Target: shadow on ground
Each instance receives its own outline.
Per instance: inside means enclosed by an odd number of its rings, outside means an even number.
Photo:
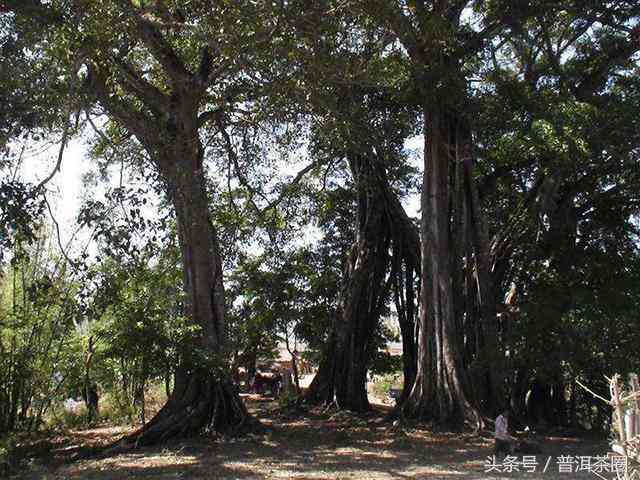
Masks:
[[[279,411],[274,402],[257,402],[250,399],[248,403],[252,411],[265,425],[267,433],[248,437],[215,440],[203,438],[174,444],[163,448],[147,448],[106,458],[91,458],[61,465],[52,460],[43,466],[33,465],[29,471],[15,477],[20,480],[43,479],[56,480],[80,478],[93,480],[130,479],[274,479],[278,478],[313,479],[411,479],[420,478],[441,479],[540,478],[548,479],[571,478],[598,478],[589,472],[569,475],[559,472],[556,461],[558,456],[603,455],[607,451],[604,441],[557,437],[540,437],[536,439],[542,447],[542,453],[536,456],[539,466],[536,472],[487,473],[487,457],[493,453],[491,441],[468,433],[446,434],[415,428],[397,428],[383,421],[384,410],[365,417],[357,417],[344,414],[331,415],[310,412],[287,415]],[[106,433],[77,432],[76,443],[108,441]],[[52,457],[63,461],[72,444],[51,450]],[[553,459],[545,473],[541,470],[549,457]],[[123,432],[111,430],[111,439]]]

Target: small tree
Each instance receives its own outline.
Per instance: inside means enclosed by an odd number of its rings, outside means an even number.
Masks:
[[[38,240],[30,246],[17,245],[10,265],[2,269],[0,276],[0,433],[21,429],[33,430],[39,427],[54,401],[60,400],[66,391],[66,387],[82,375],[78,360],[81,354],[81,346],[74,334],[75,326],[74,321],[79,317],[79,310],[75,295],[78,289],[69,272],[66,260],[52,256],[44,231],[40,230]]]

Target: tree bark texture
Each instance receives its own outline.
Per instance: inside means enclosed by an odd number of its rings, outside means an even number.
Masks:
[[[248,424],[250,417],[230,378],[223,349],[226,338],[225,307],[221,260],[215,228],[211,221],[203,164],[203,150],[198,133],[198,103],[202,90],[193,85],[184,85],[165,106],[166,111],[154,120],[138,111],[133,111],[112,97],[106,86],[106,74],[96,66],[90,70],[92,80],[101,103],[116,119],[137,136],[147,151],[165,183],[168,196],[175,209],[179,243],[181,251],[185,296],[185,310],[192,324],[199,329],[194,345],[184,345],[182,362],[176,369],[174,389],[165,406],[146,425],[123,440],[124,444],[147,445],[163,441],[169,438],[194,434],[203,430],[222,432],[236,432]]]
[[[204,430],[229,433],[236,432],[245,427],[250,417],[225,367],[223,356],[226,337],[225,306],[221,259],[215,229],[211,221],[203,167],[203,153],[197,131],[195,114],[179,112],[183,116],[177,115],[173,141],[164,155],[158,158],[157,163],[167,186],[169,197],[175,207],[179,242],[182,256],[184,289],[186,294],[186,310],[193,324],[200,329],[195,345],[189,346],[176,373],[174,389],[166,404],[148,424],[129,437],[139,445],[151,444],[171,437],[189,435]]]
[[[372,340],[388,290],[385,279],[390,259],[388,253],[391,237],[389,229],[384,219],[385,214],[383,200],[378,188],[371,159],[354,155],[348,160],[357,188],[357,230],[356,239],[350,253],[339,305],[339,318],[336,324],[335,351],[329,368],[333,372],[329,380],[333,385],[326,389],[324,401],[335,401],[338,407],[355,411],[366,411],[369,407],[366,389],[366,376]]]
[[[405,382],[412,383],[415,371],[413,306],[414,274],[419,263],[417,232],[388,183],[384,167],[372,152],[370,155],[350,155],[349,162],[358,193],[357,218],[357,235],[349,259],[342,290],[338,317],[328,345],[322,357],[318,372],[307,393],[307,400],[314,402],[334,403],[340,408],[358,411],[368,410],[369,406],[366,389],[366,375],[372,353],[373,336],[393,282],[397,304],[402,309],[400,318],[405,348]]]
[[[412,392],[401,408],[406,415],[453,425],[467,422],[477,427],[481,424],[480,416],[470,397],[470,385],[465,372],[461,323],[456,317],[456,298],[454,294],[454,269],[457,265],[453,240],[460,224],[453,216],[455,198],[451,190],[452,160],[455,156],[452,147],[455,143],[453,124],[442,108],[431,105],[425,108],[425,158],[423,188],[421,203],[422,211],[421,238],[422,242],[422,285],[420,297],[420,315],[417,376]]]

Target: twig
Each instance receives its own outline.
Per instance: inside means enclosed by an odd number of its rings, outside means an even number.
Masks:
[[[85,112],[87,120],[90,125],[96,134],[101,137],[104,141],[113,146],[116,146],[112,140],[106,136],[106,134],[99,129],[95,124],[91,118],[89,112]]]
[[[52,172],[43,180],[36,186],[36,191],[38,191],[42,188],[54,177],[56,173],[60,171],[62,161],[67,141],[69,126],[68,120],[64,128],[58,153],[57,162]]]
[[[23,142],[18,159],[16,163],[16,165],[12,175],[12,181],[15,181],[17,177],[19,171],[22,164],[23,158],[24,153],[26,148],[26,142]]]
[[[597,398],[603,401],[609,405],[613,406],[612,402],[597,394],[584,385],[578,380],[576,378],[576,383],[585,390]]]
[[[300,170],[292,180],[286,185],[282,189],[278,197],[269,202],[264,193],[253,188],[244,174],[242,173],[237,154],[234,149],[231,139],[222,120],[221,115],[216,115],[215,118],[218,130],[222,136],[224,141],[224,146],[227,152],[229,160],[233,164],[239,183],[249,190],[248,201],[259,216],[266,215],[266,212],[278,206],[284,199],[289,191],[303,179],[307,173],[313,170],[318,166],[324,164],[323,160],[314,161]],[[259,197],[268,202],[264,208],[260,208],[254,200],[254,197]]]
[[[53,214],[52,210],[45,193],[43,193],[43,198],[48,210],[50,217],[54,224],[56,230],[56,234],[57,242],[62,254],[72,267],[77,268],[76,263],[69,258],[62,244],[61,239],[59,224],[55,218]]]
[[[280,204],[285,197],[289,190],[299,183],[305,176],[309,172],[325,162],[322,160],[317,160],[309,164],[300,170],[292,180],[287,184],[283,188],[279,196],[262,209],[261,213],[263,214],[267,211],[274,208]]]
[[[632,400],[636,398],[640,399],[640,391],[636,392],[634,392],[620,399],[621,404],[622,403],[625,403],[630,400]]]
[[[265,199],[266,199],[262,193],[257,191],[251,186],[246,178],[243,174],[240,167],[238,158],[233,146],[231,139],[223,123],[220,115],[215,115],[214,117],[216,121],[217,127],[224,140],[227,153],[234,166],[237,177],[241,184],[246,187],[249,191],[248,201],[256,211],[260,212],[260,208],[258,207],[253,199],[254,196],[258,195]]]

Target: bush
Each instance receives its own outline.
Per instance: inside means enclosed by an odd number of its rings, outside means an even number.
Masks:
[[[383,400],[387,398],[390,389],[403,389],[403,377],[402,373],[396,372],[376,377],[371,388],[374,395],[379,398]]]
[[[141,405],[134,405],[129,398],[124,395],[117,389],[104,393],[100,400],[98,417],[100,421],[113,425],[138,424],[141,420]],[[152,382],[145,390],[145,418],[147,422],[150,419],[160,410],[167,400],[164,384],[161,382]]]
[[[15,438],[11,433],[3,437],[0,437],[0,477],[5,478],[16,468],[17,459],[16,461],[16,443]]]
[[[301,402],[301,398],[295,391],[295,389],[291,389],[287,391],[283,390],[277,400],[279,405],[281,409],[285,410],[296,409],[300,406]]]
[[[68,399],[63,402],[60,402],[53,405],[45,419],[45,426],[54,430],[79,429],[87,427],[88,411],[84,402],[77,402],[72,399]]]
[[[138,418],[136,408],[116,391],[110,391],[105,393],[104,393],[100,399],[98,411],[98,417],[99,421],[114,425],[133,424]]]

